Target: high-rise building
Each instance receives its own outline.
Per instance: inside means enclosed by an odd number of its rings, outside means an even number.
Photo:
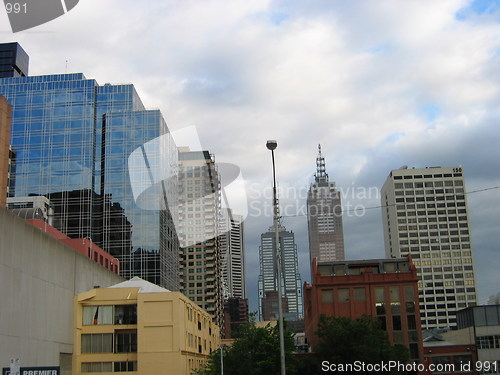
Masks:
[[[477,304],[477,294],[472,253],[472,248],[463,171],[463,167],[434,167],[417,169],[404,167],[397,170],[392,170],[384,184],[381,193],[386,257],[400,257],[411,253],[419,276],[419,290],[422,325],[424,329],[455,327],[457,323],[456,316],[457,310]]]
[[[27,54],[17,42],[12,43],[6,43],[0,44],[0,78],[13,77],[23,77],[28,75],[29,61],[29,57]]]
[[[341,199],[340,192],[337,190],[335,182],[329,180],[328,174],[326,173],[325,160],[321,152],[321,145],[319,145],[319,151],[316,160],[317,170],[314,181],[310,186],[307,199],[310,260],[311,264],[314,258],[317,258],[319,263],[341,260],[345,259],[344,244]]]
[[[279,238],[281,257],[282,290],[283,312],[285,318],[291,321],[301,319],[303,315],[302,283],[298,268],[297,248],[294,233],[281,226],[279,229]],[[261,235],[261,245],[259,249],[260,269],[260,273],[258,281],[259,295],[259,316],[260,320],[270,320],[279,318],[278,303],[278,292],[275,243],[275,234],[274,227],[270,227],[269,230]]]
[[[169,136],[169,131],[160,111],[145,109],[133,85],[101,85],[79,73],[0,79],[0,93],[13,105],[11,143],[15,156],[15,196],[45,195],[54,205],[54,223],[62,223],[58,229],[72,237],[81,238],[87,237],[120,260],[122,275],[127,278],[137,275],[171,290],[179,290],[178,243],[175,227],[177,190],[176,179],[150,183],[161,188],[161,194],[145,194],[141,202],[135,199],[136,187],[131,179],[134,175],[158,176],[155,168],[164,170],[162,163],[168,162],[176,173],[178,161],[176,148]],[[134,264],[136,253],[148,253],[156,261]],[[129,162],[129,157],[137,148],[142,159]],[[150,270],[141,267],[151,264],[159,267],[152,278]],[[149,143],[155,139],[160,147],[150,147]],[[75,218],[75,205],[79,208]]]
[[[245,263],[244,252],[243,229],[243,217],[232,213],[232,210],[229,209],[221,214],[221,228],[220,233],[222,253],[222,267],[224,290],[224,299],[232,297],[246,299],[245,276]]]
[[[179,220],[178,231],[180,246],[180,257],[181,291],[189,298],[211,314],[216,324],[222,329],[224,317],[223,307],[222,270],[222,258],[219,231],[220,225],[221,199],[220,180],[214,158],[208,151],[191,151],[187,148],[179,147]]]
[[[8,103],[6,98],[0,95],[0,206],[5,207],[6,205],[6,200],[8,193],[9,169],[10,138],[11,124],[11,107]]]

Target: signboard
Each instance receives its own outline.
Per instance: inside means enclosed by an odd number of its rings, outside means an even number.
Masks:
[[[19,373],[21,375],[60,375],[60,367],[58,366],[56,367],[21,367]],[[2,375],[11,375],[11,373],[10,368],[3,368],[2,371]]]

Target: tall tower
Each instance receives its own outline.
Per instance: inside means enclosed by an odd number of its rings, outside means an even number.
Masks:
[[[243,217],[233,213],[231,209],[226,209],[221,216],[221,230],[222,266],[224,285],[224,299],[232,297],[246,299],[245,276],[245,268],[244,245],[243,236],[244,232],[243,227]]]
[[[0,78],[17,77],[23,77],[28,75],[29,61],[29,57],[20,45],[16,42],[12,43],[6,43],[0,44]]]
[[[337,190],[335,182],[329,180],[328,174],[326,173],[325,160],[321,152],[321,145],[318,145],[318,155],[316,159],[317,170],[315,176],[315,180],[310,186],[307,199],[308,217],[308,224],[310,259],[311,265],[314,258],[318,258],[318,263],[341,260],[345,259],[342,217],[341,197],[339,191]]]
[[[282,293],[283,309],[284,316],[287,320],[292,321],[303,318],[302,282],[298,269],[297,247],[295,241],[294,232],[287,231],[285,227],[280,226],[279,231],[279,238],[281,254]],[[260,273],[258,282],[259,292],[259,316],[260,320],[270,320],[279,316],[278,309],[278,291],[276,274],[275,239],[275,234],[274,227],[270,227],[269,230],[261,235],[261,245],[259,249],[260,269]]]
[[[156,177],[165,173],[167,161],[172,167],[172,176],[177,174],[177,149],[169,136],[169,130],[159,110],[146,110],[133,85],[101,85],[80,73],[36,76],[0,78],[0,95],[4,95],[12,106],[11,143],[15,161],[15,197],[44,195],[54,204],[54,222],[59,230],[73,238],[88,238],[120,260],[122,277],[139,276],[174,291],[179,289],[178,241],[174,223],[177,201],[177,179],[154,181]],[[138,190],[144,192],[142,202],[136,201],[134,193]],[[0,51],[6,48],[0,44]],[[138,157],[129,159],[132,154]]]
[[[220,237],[221,188],[219,175],[214,157],[207,151],[191,151],[186,147],[179,147],[179,224],[181,291],[189,298],[212,315],[214,321],[219,327],[223,327],[222,251]]]
[[[457,326],[456,315],[458,310],[475,305],[477,301],[471,239],[463,173],[463,167],[434,167],[417,169],[405,167],[391,171],[382,188],[381,197],[386,257],[394,258],[409,254],[413,257],[420,281],[419,286],[420,306],[423,329],[430,329]]]

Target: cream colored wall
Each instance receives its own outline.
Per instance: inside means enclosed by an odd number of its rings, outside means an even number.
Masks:
[[[150,375],[191,375],[192,370],[198,367],[200,363],[205,362],[210,351],[218,348],[220,344],[220,332],[208,313],[200,308],[179,292],[151,293],[138,293],[138,288],[110,288],[106,289],[95,289],[79,295],[75,300],[75,351],[73,368],[76,369],[75,375],[80,375],[81,362],[122,361],[138,361],[138,372],[125,372],[121,374]],[[137,304],[137,324],[128,328],[137,328],[138,353],[110,354],[87,354],[81,355],[81,333],[104,333],[113,332],[115,326],[104,325],[82,326],[82,313],[84,305],[115,305],[128,303]],[[189,346],[188,334],[201,340],[203,349],[202,354],[198,353],[198,346]],[[201,330],[198,329],[198,316],[201,321]],[[128,327],[121,325],[121,330]],[[105,375],[112,373],[99,373]],[[193,313],[188,313],[189,308]]]

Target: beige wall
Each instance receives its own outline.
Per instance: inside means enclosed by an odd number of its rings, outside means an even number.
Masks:
[[[97,285],[105,287],[123,281],[120,277],[46,234],[9,212],[4,207],[0,210],[0,367],[8,367],[11,358],[21,358],[21,366],[58,366],[61,362],[68,363],[68,357],[73,351],[73,302],[74,295],[90,289]],[[71,373],[67,371],[62,371],[63,375]]]
[[[0,96],[0,207],[6,207],[6,199],[8,178],[9,158],[10,132],[11,124],[11,108],[6,99],[2,96]]]
[[[210,315],[179,292],[168,292],[138,293],[139,288],[109,288],[105,289],[95,289],[79,295],[76,300],[75,311],[75,352],[73,366],[75,375],[81,374],[81,362],[106,362],[137,361],[137,371],[130,374],[141,375],[147,375],[151,374],[160,375],[190,375],[193,370],[205,362],[210,351],[218,348],[220,344],[219,338],[220,334],[218,327],[213,323]],[[137,330],[137,353],[119,353],[81,354],[81,334],[90,333],[113,333],[117,329],[129,328]],[[82,316],[83,306],[96,305],[121,305],[123,304],[137,304],[137,324],[129,327],[110,325],[82,325]],[[201,353],[199,353],[198,343],[201,343]],[[101,375],[113,374],[105,372]],[[199,330],[198,320],[201,324]]]

